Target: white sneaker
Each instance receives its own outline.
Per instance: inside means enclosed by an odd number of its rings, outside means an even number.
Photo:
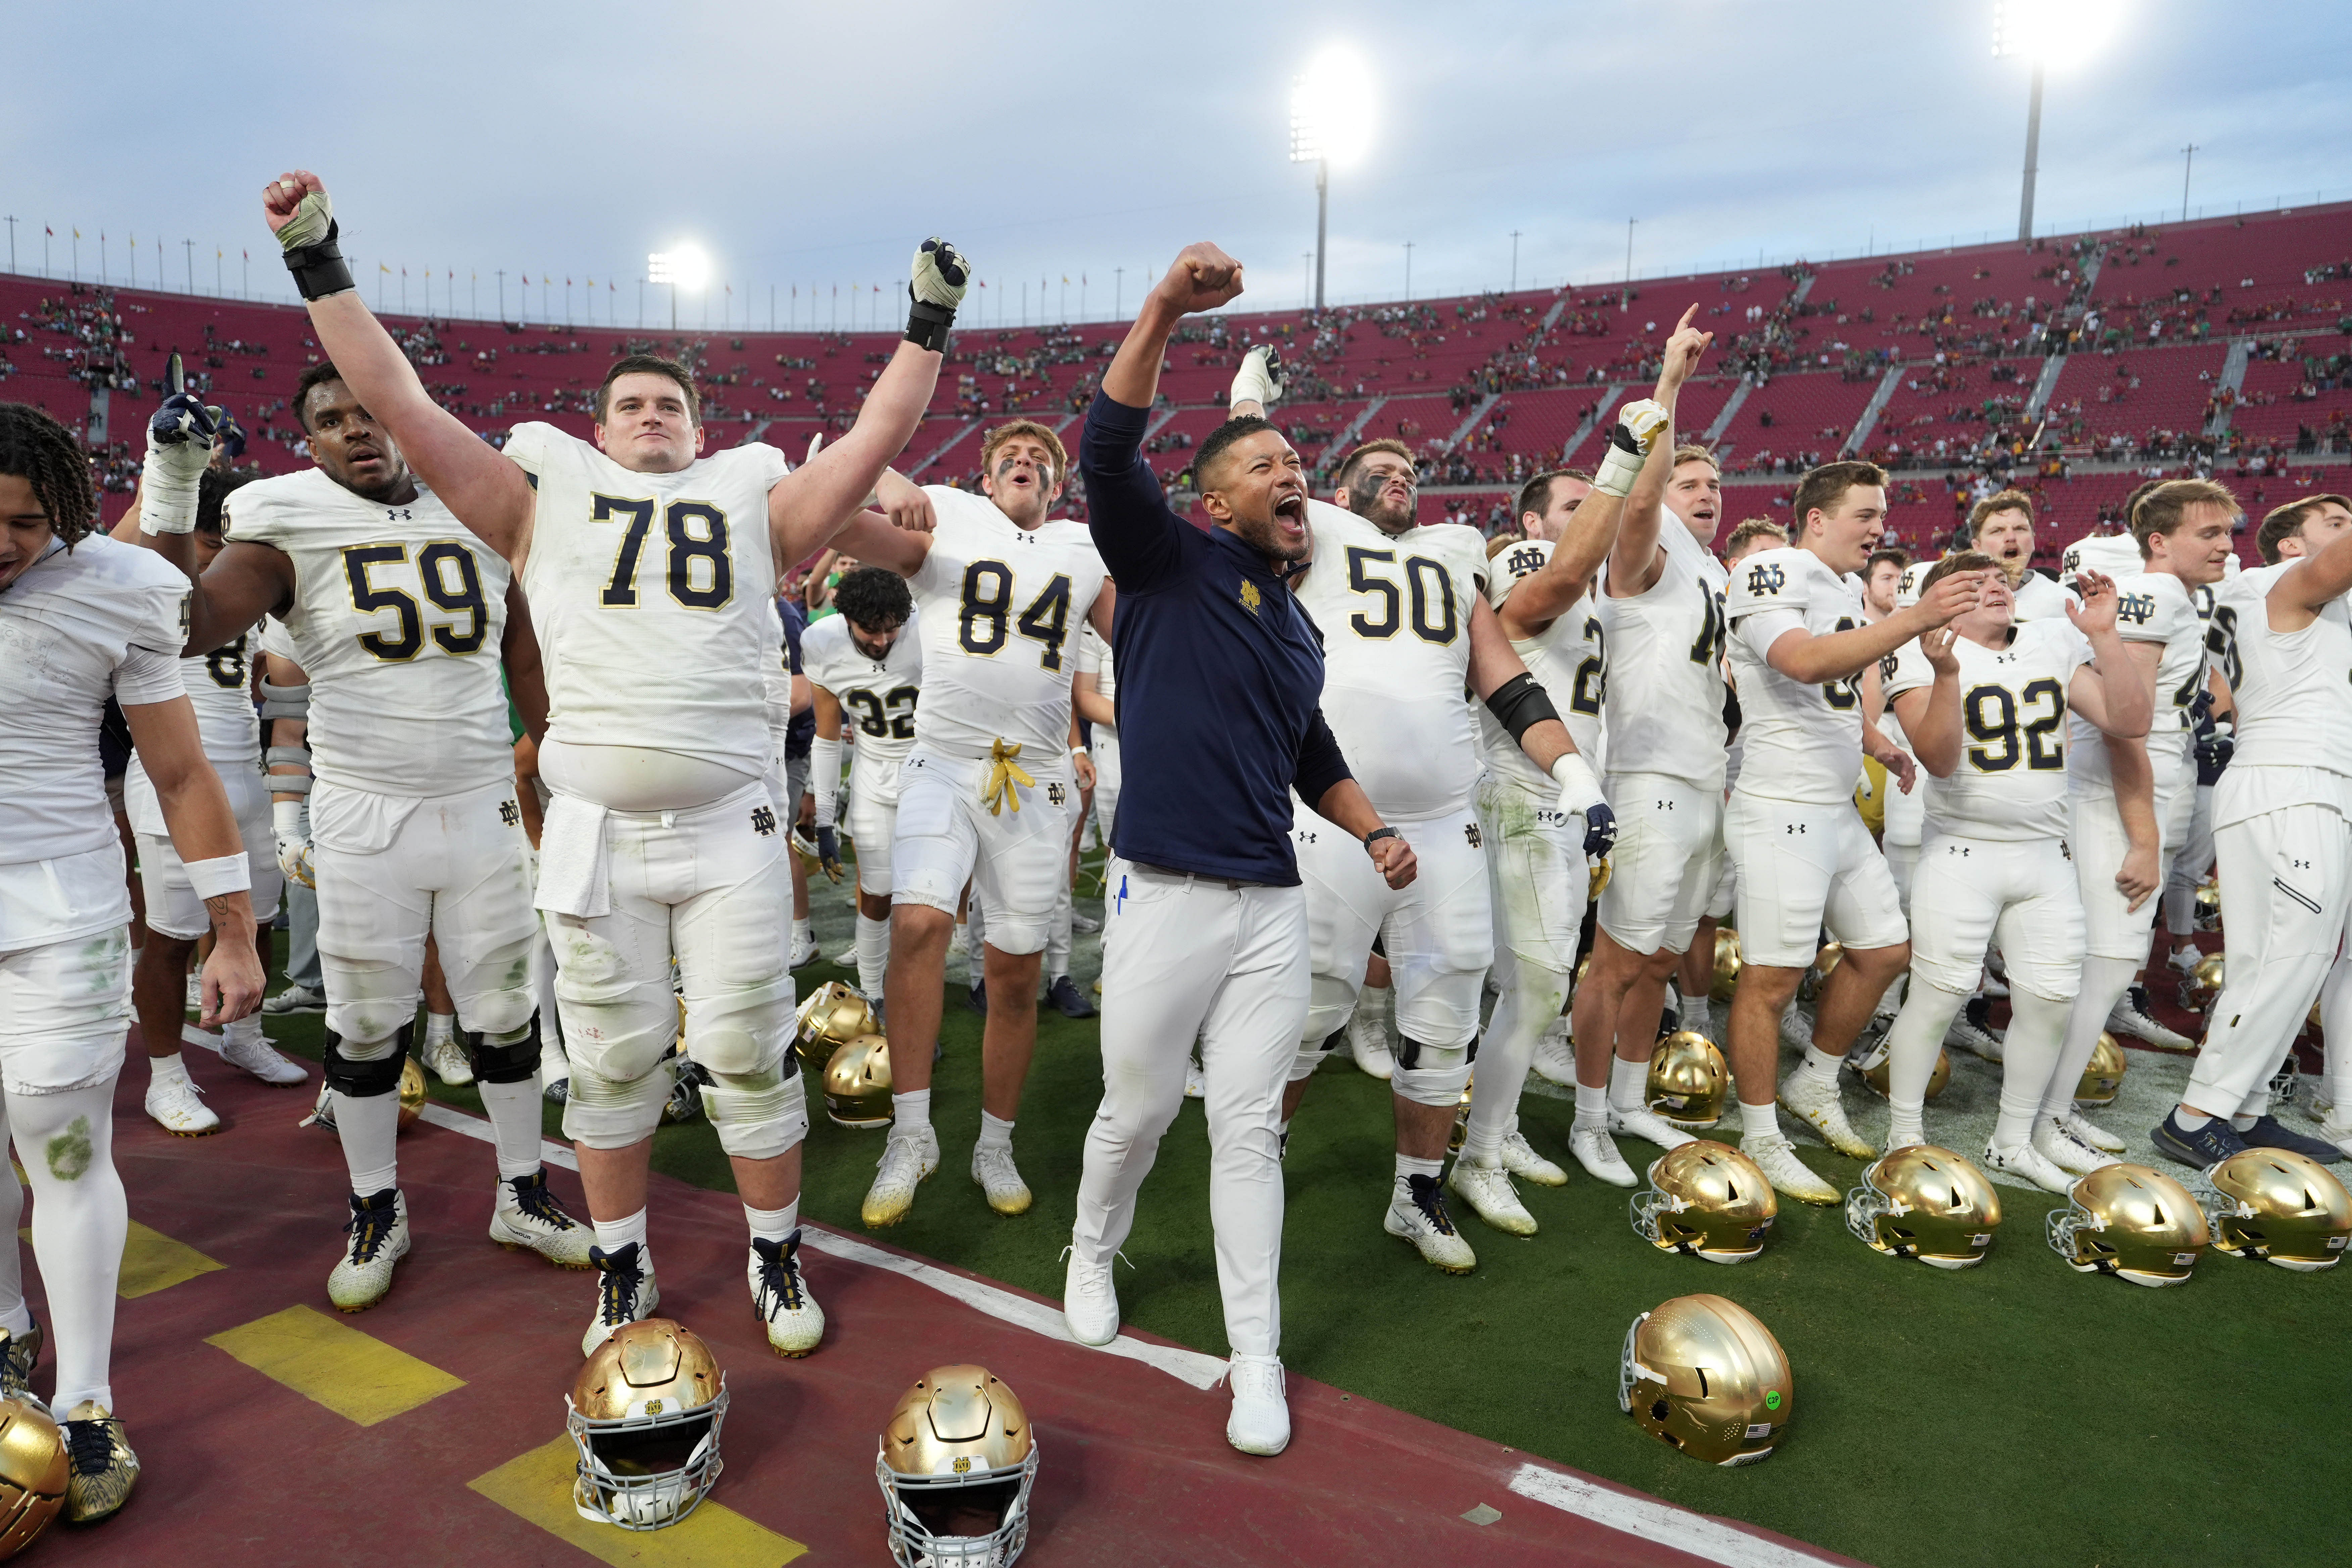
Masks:
[[[1929,1143],[1923,1123],[1915,1125],[1891,1120],[1885,1148],[1890,1151]]]
[[[820,956],[820,951],[813,933],[796,933],[793,938],[788,963],[789,969],[797,970],[813,963]]]
[[[557,1267],[572,1269],[590,1268],[590,1251],[593,1244],[593,1229],[570,1217],[554,1200],[542,1170],[525,1177],[501,1181],[496,1190],[493,1215],[488,1227],[489,1239],[508,1250],[531,1250]]]
[[[2071,1192],[2076,1178],[2029,1143],[2005,1149],[1989,1143],[1984,1151],[1983,1163],[1987,1172],[1998,1172],[2020,1178],[2051,1193],[2063,1194]]]
[[[1465,1159],[1456,1159],[1447,1184],[1488,1225],[1507,1234],[1523,1237],[1536,1235],[1538,1223],[1517,1198],[1508,1173],[1500,1165],[1480,1165]]]
[[[2185,976],[2192,973],[2206,955],[2192,942],[2173,949],[2167,958],[2168,964],[2180,974]]]
[[[366,1197],[352,1194],[348,1199],[352,1217],[345,1228],[349,1237],[343,1254],[331,1272],[328,1288],[331,1304],[341,1312],[353,1313],[373,1307],[389,1292],[396,1263],[411,1247],[404,1194],[389,1188]]]
[[[1291,1436],[1283,1368],[1278,1357],[1234,1355],[1228,1363],[1227,1382],[1234,1400],[1227,1428],[1228,1443],[1240,1452],[1270,1457],[1281,1453]]]
[[[1391,1079],[1395,1065],[1393,1052],[1389,1043],[1386,1020],[1360,1005],[1347,1026],[1347,1044],[1353,1060],[1361,1071],[1381,1080]]]
[[[918,1185],[937,1171],[940,1157],[936,1131],[927,1123],[915,1132],[906,1133],[892,1130],[877,1164],[877,1173],[861,1206],[861,1223],[868,1228],[881,1228],[899,1223],[911,1209]]]
[[[2055,1120],[2069,1137],[2091,1149],[2110,1154],[2122,1152],[2126,1147],[2126,1141],[2092,1122],[2078,1111],[2070,1110]]]
[[[2001,1035],[1990,1027],[1988,1004],[1982,998],[1970,998],[1953,1020],[1943,1041],[1945,1046],[1967,1050],[1990,1062],[2000,1063],[2004,1043]]]
[[[1521,1131],[1515,1126],[1503,1139],[1501,1157],[1503,1168],[1515,1177],[1548,1186],[1565,1186],[1568,1179],[1565,1169],[1536,1152]]]
[[[1531,1064],[1537,1074],[1560,1088],[1573,1089],[1576,1083],[1574,1051],[1566,1016],[1554,1018],[1538,1039]]]
[[[1002,1148],[975,1147],[971,1170],[972,1179],[982,1187],[990,1208],[1001,1215],[1011,1216],[1024,1213],[1032,1206],[1033,1195],[1017,1171],[1010,1146]]]
[[[1440,1184],[1434,1177],[1417,1174],[1397,1177],[1392,1188],[1391,1203],[1382,1221],[1385,1231],[1412,1244],[1425,1261],[1450,1274],[1467,1274],[1476,1267],[1475,1254],[1455,1228],[1445,1207]]]
[[[1836,1190],[1802,1163],[1790,1141],[1782,1135],[1748,1135],[1738,1147],[1756,1163],[1775,1189],[1801,1202],[1825,1206],[1836,1205],[1842,1199]]]
[[[457,1086],[472,1083],[474,1077],[467,1052],[452,1035],[427,1040],[422,1053],[423,1065],[446,1085]]]
[[[1793,998],[1781,1014],[1779,1026],[1780,1037],[1785,1047],[1801,1050],[1811,1048],[1813,1043],[1811,1020],[1801,1012]]]
[[[274,1049],[256,1016],[227,1026],[220,1049],[225,1060],[274,1087],[291,1087],[308,1082],[306,1068]]]
[[[169,1078],[152,1077],[144,1096],[145,1112],[174,1136],[194,1137],[217,1132],[221,1126],[219,1116],[202,1102],[202,1090],[183,1071]]]
[[[808,1291],[798,1262],[801,1232],[796,1228],[785,1241],[752,1239],[747,1270],[754,1313],[764,1323],[769,1347],[781,1356],[794,1359],[804,1357],[821,1342],[825,1325],[825,1316]]]
[[[1106,1346],[1118,1337],[1120,1320],[1110,1260],[1096,1266],[1080,1262],[1073,1247],[1065,1248],[1064,1257],[1067,1261],[1063,1313],[1072,1338],[1083,1345]]]
[[[2322,1121],[2318,1136],[2340,1148],[2348,1155],[2352,1155],[2352,1126],[2342,1125],[2331,1119]]]
[[[659,1303],[659,1294],[646,1250],[640,1244],[631,1243],[607,1254],[600,1247],[591,1249],[591,1262],[598,1273],[598,1306],[582,1342],[583,1358],[592,1354],[616,1328],[650,1317]]]
[[[2106,1026],[2109,1032],[2120,1036],[2127,1035],[2145,1043],[2168,1051],[2187,1052],[2197,1043],[2156,1021],[2147,1012],[2147,994],[2144,987],[2136,984],[2128,989],[2111,1012]]]
[[[2086,1144],[2072,1134],[2059,1119],[2043,1116],[2038,1120],[2032,1141],[2035,1151],[2046,1161],[2059,1169],[2078,1177],[2119,1162],[2113,1155]]]
[[[1588,1174],[1605,1183],[1623,1188],[1633,1188],[1639,1180],[1610,1137],[1607,1123],[1572,1125],[1570,1140],[1570,1151]]]
[[[1636,1136],[1668,1150],[1694,1141],[1695,1136],[1645,1108],[1621,1110],[1612,1104],[1608,1110],[1608,1130],[1612,1134]]]
[[[1835,1151],[1853,1159],[1872,1159],[1878,1152],[1852,1129],[1843,1111],[1840,1089],[1833,1083],[1823,1083],[1801,1067],[1781,1081],[1779,1102],[1814,1128]]]
[[[1203,1068],[1196,1057],[1187,1057],[1184,1093],[1186,1099],[1200,1100],[1205,1097],[1205,1081]]]

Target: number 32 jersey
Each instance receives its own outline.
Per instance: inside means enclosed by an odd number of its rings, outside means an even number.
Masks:
[[[1743,761],[1736,789],[1749,795],[1811,804],[1837,804],[1850,799],[1862,762],[1860,677],[1813,684],[1796,681],[1771,668],[1765,657],[1774,639],[1798,628],[1821,637],[1861,626],[1864,608],[1856,588],[1808,550],[1782,548],[1750,555],[1730,571],[1725,612],[1731,626],[1730,663],[1742,712]]]
[[[898,632],[884,659],[875,660],[858,649],[845,616],[835,614],[815,624],[803,636],[802,649],[803,673],[812,684],[832,694],[856,730],[853,756],[853,788],[866,798],[884,805],[896,802],[898,767],[913,746],[922,678],[924,617],[919,610]]]
[[[293,604],[282,621],[312,688],[309,738],[316,776],[348,788],[394,796],[431,797],[477,788],[513,774],[500,656],[509,572],[507,562],[467,531],[437,499],[420,488],[414,501],[391,506],[356,495],[317,468],[247,484],[227,499],[230,540],[264,543],[287,554],[297,574]]]
[[[2008,647],[1994,650],[1961,636],[1952,647],[1958,660],[1962,747],[1959,763],[1949,779],[1937,779],[1922,772],[1927,832],[1992,840],[2064,838],[2069,828],[2069,788],[2066,753],[2067,693],[2074,670],[2092,660],[2089,644],[2066,620],[2042,620],[2014,626]],[[1887,698],[1934,686],[1934,671],[1916,638],[1896,652],[1884,687]]]
[[[920,614],[903,639],[919,626],[922,701],[914,729],[917,744],[947,756],[986,757],[996,739],[1020,743],[1028,759],[1060,759],[1067,752],[1078,634],[1108,577],[1087,527],[1067,520],[1048,520],[1034,530],[1021,529],[988,499],[946,486],[926,486],[937,519],[928,556],[908,582]]]

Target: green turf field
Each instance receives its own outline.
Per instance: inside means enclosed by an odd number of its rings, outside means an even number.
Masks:
[[[1379,1228],[1392,1169],[1388,1088],[1336,1061],[1318,1076],[1289,1142],[1283,1357],[1293,1371],[1691,1507],[1756,1522],[1879,1564],[2315,1563],[2342,1562],[2352,1462],[2332,1421],[2347,1380],[2334,1360],[2352,1336],[2352,1269],[2307,1276],[2210,1254],[2187,1286],[2160,1291],[2071,1272],[2043,1244],[2047,1196],[2002,1187],[2005,1224],[1984,1266],[1953,1274],[1884,1258],[1848,1235],[1840,1212],[1787,1205],[1766,1254],[1736,1268],[1657,1254],[1630,1231],[1623,1192],[1589,1180],[1564,1154],[1571,1106],[1530,1093],[1521,1113],[1529,1138],[1572,1171],[1567,1188],[1521,1187],[1542,1234],[1520,1241],[1464,1219],[1480,1268],[1464,1279],[1442,1276]],[[943,1164],[890,1243],[1058,1299],[1084,1131],[1099,1094],[1096,1026],[1046,1014],[1015,1146],[1037,1205],[1016,1220],[992,1215],[966,1173],[977,1129],[980,1021],[951,987],[934,1109]],[[1642,1436],[1613,1403],[1620,1342],[1636,1312],[1697,1290],[1725,1294],[1754,1311],[1781,1341],[1795,1371],[1796,1414],[1780,1450],[1762,1466],[1717,1471]],[[1125,1321],[1211,1353],[1224,1353],[1205,1199],[1207,1149],[1200,1106],[1189,1101],[1164,1142],[1117,1279]],[[852,1233],[883,1135],[832,1126],[813,1092],[804,1214]],[[662,1130],[656,1164],[673,1175],[723,1190],[732,1183],[707,1125]],[[847,952],[849,915],[841,893],[821,889],[816,926],[829,956]],[[282,1045],[316,1058],[319,1019],[273,1021]],[[1853,1184],[1860,1165],[1804,1143],[1807,1159],[1841,1186]],[[826,961],[800,972],[800,988],[854,975]],[[478,1110],[473,1091],[435,1086],[437,1098]],[[1654,1152],[1627,1141],[1637,1166]]]

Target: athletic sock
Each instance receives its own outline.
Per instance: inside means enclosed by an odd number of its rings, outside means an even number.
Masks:
[[[2242,1134],[2252,1130],[2259,1119],[2256,1115],[2241,1113],[2231,1117],[2231,1125],[2236,1131]]]
[[[16,1237],[24,1205],[24,1187],[12,1172],[0,1178],[0,1326],[13,1335],[29,1332],[33,1320],[22,1289],[21,1246]]]
[[[856,919],[855,960],[861,991],[870,997],[880,997],[883,993],[889,952],[890,921],[872,919],[860,912]]]
[[[650,1248],[647,1235],[647,1211],[642,1208],[632,1215],[615,1221],[592,1221],[597,1247],[608,1255],[634,1244],[639,1248],[638,1264],[641,1270],[651,1272]]]
[[[500,1180],[506,1182],[530,1175],[541,1170],[542,1123],[540,1092],[531,1079],[510,1083],[478,1082],[477,1087],[492,1126]]]
[[[1360,989],[1355,1012],[1350,1021],[1361,1020],[1378,1026],[1381,1037],[1386,1038],[1392,1001],[1392,988],[1388,986],[1376,987],[1366,985]]]
[[[257,1013],[226,1024],[223,1031],[226,1043],[246,1046],[268,1044],[260,1016]]]
[[[771,1210],[761,1210],[745,1204],[744,1211],[752,1239],[781,1243],[788,1241],[798,1226],[799,1199],[795,1198],[782,1207]]]
[[[445,1014],[428,1011],[426,1015],[425,1045],[428,1048],[447,1042],[453,1038],[457,1020],[454,1013]]]
[[[2055,1067],[2043,1100],[2042,1112],[2053,1118],[2062,1118],[2074,1112],[2073,1094],[2089,1063],[2114,1005],[2128,990],[2136,967],[2133,960],[2091,955],[2084,959],[2081,973],[2081,990],[2071,1006],[2063,1052]]]
[[[2002,1079],[1998,1115],[1992,1141],[1997,1147],[2011,1149],[2028,1145],[2050,1087],[2050,1079],[2063,1050],[2064,1034],[2072,1004],[2041,996],[2011,984],[2011,1022],[2005,1037],[2001,1068]]]
[[[2171,1114],[2172,1122],[2182,1131],[2194,1132],[2202,1130],[2213,1120],[2210,1116],[2190,1110],[2185,1106],[2177,1106]]]
[[[1429,1159],[1418,1159],[1399,1153],[1395,1156],[1395,1176],[1398,1181],[1403,1181],[1414,1174],[1424,1175],[1435,1180],[1441,1173],[1444,1165],[1444,1158]]]
[[[1739,1105],[1743,1137],[1779,1137],[1782,1135],[1778,1119],[1776,1101],[1768,1101],[1760,1104],[1750,1104],[1742,1100]]]
[[[1573,1127],[1577,1129],[1605,1127],[1609,1104],[1609,1088],[1588,1086],[1579,1081],[1575,1088],[1575,1105]]]
[[[909,1135],[929,1128],[931,1090],[927,1089],[893,1094],[894,1121],[892,1136]]]
[[[1013,1121],[997,1119],[983,1110],[981,1116],[981,1130],[977,1144],[977,1149],[986,1151],[996,1150],[1010,1151]]]
[[[1612,1058],[1606,1098],[1609,1107],[1622,1112],[1644,1109],[1649,1063],[1628,1061],[1621,1058]]]
[[[158,1086],[187,1082],[188,1077],[184,1058],[180,1052],[176,1051],[165,1056],[150,1056],[148,1059],[151,1069],[151,1082]]]
[[[809,919],[805,917],[798,917],[793,921],[793,936],[796,943],[814,940]]]
[[[1924,1102],[1944,1038],[1965,1000],[1959,994],[1924,982],[1913,989],[1886,1035],[1888,1089],[1893,1120],[1906,1131],[1923,1131]]]
[[[353,1096],[339,1090],[334,1095],[334,1117],[353,1194],[364,1197],[397,1185],[395,1142],[400,1097],[394,1090],[369,1096]]]
[[[1819,1082],[1834,1089],[1838,1086],[1838,1075],[1843,1062],[1843,1057],[1810,1045],[1806,1049],[1805,1059],[1799,1070]]]
[[[1699,1033],[1710,1038],[1714,1037],[1709,996],[1703,993],[1697,995],[1685,997],[1682,1004],[1681,1021],[1682,1029]]]

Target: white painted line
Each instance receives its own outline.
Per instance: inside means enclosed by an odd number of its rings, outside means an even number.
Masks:
[[[1624,1532],[1731,1568],[1789,1568],[1822,1563],[1823,1559],[1655,1500],[1607,1489],[1583,1479],[1529,1463],[1520,1467],[1508,1484],[1514,1493]]]
[[[985,1315],[1073,1345],[1059,1310],[985,1282],[971,1279],[916,1259],[908,1258],[825,1229],[812,1226],[803,1231],[803,1243],[815,1252],[892,1272],[953,1299]],[[1146,1342],[1122,1334],[1100,1351],[1142,1363],[1202,1390],[1212,1388],[1224,1376],[1225,1361],[1185,1349]],[[421,1111],[424,1121],[485,1142],[495,1141],[488,1120],[429,1100]],[[579,1166],[572,1149],[543,1139],[541,1151],[544,1163],[576,1172]]]

